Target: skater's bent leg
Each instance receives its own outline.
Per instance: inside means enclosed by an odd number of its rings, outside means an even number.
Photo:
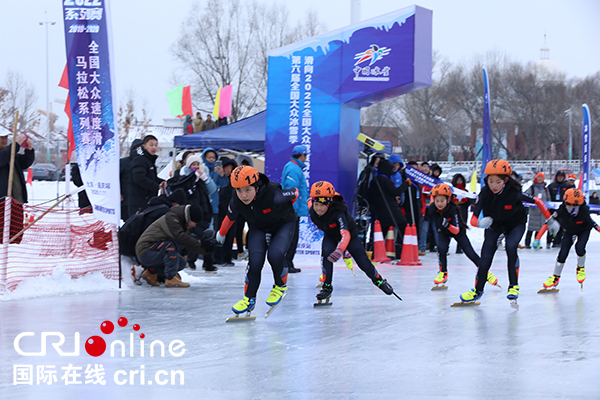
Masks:
[[[560,250],[557,258],[557,262],[561,263],[565,263],[568,256],[568,254],[573,244],[573,242],[572,235],[566,234],[562,236]]]
[[[261,273],[265,260],[267,247],[265,233],[257,229],[250,229],[247,238],[249,257],[248,265],[246,271],[245,284],[246,282],[245,295],[249,298],[255,298],[261,279]]]
[[[517,264],[518,256],[517,252],[518,248],[518,245],[521,240],[526,228],[526,224],[521,224],[514,227],[513,229],[506,233],[505,239],[509,279],[510,286],[518,285],[518,273]]]
[[[478,266],[480,262],[480,258],[473,248],[471,243],[468,237],[464,231],[457,236],[455,238],[458,244],[463,251],[466,256],[477,266]]]
[[[497,248],[497,241],[501,234],[502,233],[489,228],[485,230],[484,237],[484,241],[481,252],[480,262],[477,273],[476,284],[476,288],[477,292],[483,292],[485,284],[487,281],[487,275]]]
[[[353,238],[349,243],[347,249],[350,253],[356,262],[359,268],[372,280],[376,278],[378,274],[374,266],[368,257],[358,238]]]
[[[447,255],[449,247],[450,240],[450,236],[443,232],[440,232],[438,236],[438,260],[441,273],[442,272],[447,272]]]
[[[577,242],[575,246],[576,253],[579,257],[583,257],[586,253],[586,246],[589,239],[590,233],[590,229],[579,234],[578,237]]]
[[[288,269],[288,264],[286,258],[286,254],[290,247],[296,226],[296,220],[294,220],[285,224],[275,232],[272,234],[271,241],[268,247],[267,254],[267,258],[272,268],[275,284],[278,286],[285,286],[287,281]]]
[[[336,249],[338,242],[333,238],[324,235],[322,242],[321,263],[322,261],[322,271],[325,277],[324,283],[328,284],[332,284],[333,267],[333,263],[326,258]]]

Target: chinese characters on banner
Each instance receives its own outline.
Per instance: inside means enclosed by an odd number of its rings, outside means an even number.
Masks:
[[[92,0],[84,2],[66,0],[63,3],[68,75],[74,136],[76,147],[77,159],[87,194],[93,207],[95,218],[106,222],[118,225],[120,218],[120,201],[118,136],[113,105],[113,91],[111,79],[111,65],[107,25],[107,0]]]
[[[310,187],[310,169],[311,147],[312,109],[311,110],[312,94],[312,83],[314,56],[299,56],[293,55],[291,59],[290,98],[289,131],[288,139],[289,143],[294,144],[299,142],[307,148],[308,155],[305,164],[304,174],[307,181],[307,186]],[[301,94],[301,89],[303,89],[303,97]],[[300,112],[301,106],[302,104],[302,111]]]

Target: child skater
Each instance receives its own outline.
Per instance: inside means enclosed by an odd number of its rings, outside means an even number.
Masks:
[[[548,220],[548,230],[552,235],[557,232],[560,226],[554,219],[550,219],[550,213],[541,199],[522,193],[520,184],[511,177],[512,169],[508,162],[500,159],[489,161],[484,171],[485,176],[485,185],[481,190],[474,208],[474,213],[470,224],[482,228],[489,228],[485,231],[479,266],[474,288],[459,297],[464,302],[473,302],[483,296],[487,275],[497,248],[497,239],[501,234],[505,234],[509,282],[507,298],[514,302],[519,296],[518,275],[518,258],[517,251],[518,245],[526,229],[527,215],[523,202],[534,203]],[[479,213],[483,212],[483,219],[478,219]]]
[[[428,209],[429,219],[436,225],[438,232],[438,250],[439,272],[434,280],[434,284],[440,285],[446,282],[448,278],[447,265],[447,255],[451,238],[455,239],[458,245],[469,259],[478,267],[480,258],[474,250],[466,233],[467,226],[463,220],[457,205],[452,202],[453,193],[450,187],[446,184],[437,184],[431,190],[431,202],[435,206]],[[493,285],[497,285],[498,279],[490,272],[487,273],[487,281]],[[446,286],[440,286],[440,288],[446,288]]]
[[[226,235],[239,213],[245,218],[249,226],[247,245],[249,253],[249,260],[246,272],[244,298],[232,307],[234,313],[239,314],[252,311],[255,306],[255,299],[260,283],[262,270],[266,257],[272,267],[275,283],[267,299],[267,305],[274,307],[280,302],[287,288],[286,284],[288,271],[285,256],[291,242],[295,227],[296,215],[293,205],[299,195],[296,188],[283,190],[279,184],[269,181],[268,177],[249,166],[239,166],[232,171],[231,178],[231,185],[235,189],[235,193],[230,202],[226,216],[217,235],[217,242],[223,243]]]
[[[554,274],[543,283],[544,288],[548,289],[558,285],[562,271],[570,250],[573,244],[573,237],[577,235],[577,242],[575,246],[576,253],[578,257],[577,262],[577,280],[582,286],[586,276],[585,269],[586,251],[586,247],[590,234],[592,228],[600,232],[600,227],[592,219],[582,191],[578,189],[571,188],[565,191],[563,202],[553,214],[551,220],[557,219],[563,231],[561,246],[557,259]]]
[[[393,288],[386,280],[381,277],[369,259],[358,236],[358,231],[354,220],[348,213],[346,204],[342,196],[336,193],[332,184],[325,181],[320,181],[313,184],[310,191],[309,210],[311,219],[318,228],[324,232],[321,255],[323,274],[325,278],[321,291],[316,296],[319,301],[329,299],[333,289],[332,285],[333,263],[339,260],[347,249],[359,266],[378,288],[388,295],[394,294]]]

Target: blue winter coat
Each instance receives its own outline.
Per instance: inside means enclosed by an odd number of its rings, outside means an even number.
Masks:
[[[292,157],[289,162],[285,166],[282,173],[282,178],[281,182],[283,189],[297,188],[299,192],[299,196],[297,200],[294,204],[294,209],[299,217],[304,217],[309,216],[309,212],[307,204],[308,196],[308,190],[306,180],[303,171],[305,164],[301,161]]]
[[[203,162],[210,172],[209,175],[210,177],[219,189],[228,185],[227,177],[222,177],[214,170],[216,163],[219,159],[218,152],[214,149],[209,147],[205,149],[202,153]],[[219,210],[219,191],[217,190],[210,195],[211,206],[214,214],[218,214]],[[205,156],[208,151],[211,151],[215,153],[217,157],[215,161],[211,163],[207,161]]]

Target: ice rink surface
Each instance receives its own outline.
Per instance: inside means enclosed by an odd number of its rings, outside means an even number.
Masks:
[[[313,308],[319,271],[318,263],[301,262],[302,273],[289,276],[287,296],[267,320],[263,317],[268,308],[265,301],[273,281],[269,266],[264,269],[255,312],[256,321],[225,323],[232,305],[243,297],[244,262],[238,260],[235,267],[222,267],[216,275],[187,270],[184,279],[192,284],[190,289],[134,286],[126,270],[124,289],[91,293],[69,294],[0,302],[0,399],[14,399],[403,399],[422,398],[547,399],[551,398],[592,399],[600,398],[600,272],[598,266],[600,234],[592,232],[587,258],[587,278],[582,291],[575,277],[576,257],[572,249],[557,294],[537,294],[544,280],[552,274],[558,249],[518,250],[521,263],[519,309],[512,308],[506,297],[507,284],[506,253],[498,251],[492,269],[503,289],[487,286],[479,307],[449,307],[461,293],[473,287],[475,267],[451,245],[448,291],[430,291],[437,271],[437,256],[432,252],[421,258],[422,266],[378,265],[379,273],[392,284],[404,301],[382,294],[356,266],[356,277],[339,261],[334,273],[332,307]],[[22,356],[15,351],[14,340],[22,332],[35,332],[35,336],[22,338],[19,344],[23,352],[40,352],[41,332],[60,332],[66,337],[62,351],[74,352],[75,332],[80,332],[80,356],[59,356],[50,344],[59,339],[49,336],[46,356]],[[109,349],[96,359],[87,354],[83,344],[93,335],[104,337]],[[85,383],[87,365],[102,364],[106,385]],[[50,385],[37,382],[36,371],[39,366],[55,365],[57,381]],[[69,364],[80,368],[79,384],[67,384],[62,378]],[[15,377],[25,379],[27,375],[15,375],[14,369],[32,367],[32,384],[14,384]],[[184,342],[185,353],[176,357],[169,353],[168,345],[177,339]],[[165,356],[160,356],[158,343],[153,358],[149,354],[150,342],[159,340],[166,345]],[[111,342],[124,341],[126,357],[121,357],[119,344],[114,357],[110,356]],[[101,322],[112,321],[116,329],[109,336],[100,332]],[[481,230],[469,230],[476,250],[481,249]],[[144,357],[140,356],[140,333],[144,333]],[[116,321],[121,317],[128,318],[128,326],[120,327]],[[134,356],[130,357],[130,336],[133,332]],[[171,371],[176,371],[174,383],[170,381]],[[133,324],[140,324],[139,332],[132,329]]]

